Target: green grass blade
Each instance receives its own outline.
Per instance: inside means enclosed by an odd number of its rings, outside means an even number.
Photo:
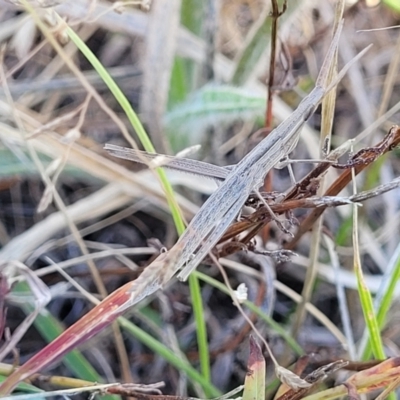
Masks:
[[[379,325],[377,319],[375,315],[373,304],[372,297],[363,279],[358,272],[356,272],[358,285],[358,290],[365,321],[369,332],[370,337],[371,349],[376,358],[382,360],[386,357],[384,352],[382,340],[380,333]]]
[[[161,356],[172,365],[181,371],[184,371],[191,380],[200,384],[206,392],[210,393],[211,396],[216,397],[221,395],[221,392],[210,383],[210,381],[197,371],[188,363],[183,360],[172,351],[146,332],[142,330],[126,319],[124,318],[119,318],[118,321],[122,327],[130,334],[135,337],[152,350]]]
[[[189,278],[190,291],[193,309],[197,330],[197,341],[199,353],[201,372],[205,379],[211,382],[210,360],[205,319],[204,315],[203,304],[201,296],[201,290],[198,278],[195,274],[191,274]],[[214,396],[207,389],[205,394],[209,397]]]
[[[358,291],[365,322],[368,330],[371,343],[371,348],[374,355],[377,359],[382,360],[386,358],[380,333],[379,325],[376,317],[371,294],[366,285],[365,282],[362,270],[359,250],[358,233],[358,212],[357,205],[353,205],[353,242],[354,256],[353,260],[354,264],[354,268],[357,280]]]
[[[168,103],[168,109],[172,109],[185,100],[190,89],[187,78],[187,70],[186,66],[187,62],[183,58],[175,57],[174,63],[171,74],[171,78],[169,94]]]
[[[149,152],[156,152],[149,137],[146,132],[137,115],[131,106],[128,100],[106,69],[94,54],[72,29],[67,26],[66,29],[67,34],[74,43],[91,64],[105,83],[126,114],[129,120],[136,132],[145,150]],[[157,169],[157,173],[160,179],[161,184],[165,192],[175,225],[179,234],[182,234],[185,228],[183,221],[181,217],[179,207],[175,200],[172,188],[166,176],[165,172],[161,169]]]

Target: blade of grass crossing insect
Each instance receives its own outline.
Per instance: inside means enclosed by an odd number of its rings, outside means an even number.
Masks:
[[[194,316],[196,324],[197,343],[199,352],[200,366],[202,374],[207,381],[211,380],[210,361],[206,324],[200,286],[197,276],[193,274],[189,277],[189,284]],[[172,72],[170,91],[175,90],[175,99],[170,92],[169,110],[177,103],[177,100],[182,101],[186,100],[188,93],[191,92],[194,86],[194,79],[197,68],[193,61],[181,59],[176,57],[174,68]],[[181,3],[181,24],[197,35],[200,35],[202,28],[204,12],[204,4],[195,0],[187,0]],[[174,135],[169,135],[169,142],[173,149],[178,149],[176,142],[178,138]],[[210,398],[211,392],[206,388],[204,388],[206,395]],[[176,82],[178,77],[178,72],[180,72],[180,82]],[[175,88],[181,88],[179,94]]]
[[[146,151],[151,152],[155,151],[144,129],[137,116],[125,96],[99,61],[94,55],[72,30],[68,27],[68,34],[81,51],[82,51],[105,82],[126,113],[137,133]],[[194,276],[191,276],[189,282],[192,298],[197,300],[193,303],[193,307],[196,320],[197,333],[198,343],[201,360],[202,374],[208,382],[210,378],[209,355],[203,308],[201,300],[201,296],[200,287]],[[182,234],[184,230],[184,225],[180,215],[180,211],[176,208],[178,207],[173,197],[172,188],[167,180],[165,173],[162,169],[157,169],[167,195],[178,233]],[[210,394],[209,388],[204,387],[205,391]]]
[[[154,148],[136,113],[135,113],[126,97],[101,63],[86,45],[72,29],[68,27],[67,32],[70,38],[85,56],[102,78],[123,109],[137,133],[140,140],[146,151],[150,152],[154,152]],[[210,378],[209,355],[203,308],[201,300],[200,286],[193,275],[189,282],[191,292],[198,290],[198,293],[192,293],[193,298],[198,299],[193,303],[194,313],[196,314],[198,343],[201,360],[202,374],[208,382]],[[167,179],[165,172],[161,169],[157,169],[161,181],[165,191],[166,195],[178,233],[181,235],[185,228],[183,221],[181,217],[179,207],[176,202],[174,197],[172,188]],[[208,388],[204,387],[205,392],[210,393]]]
[[[137,134],[145,150],[149,152],[156,152],[146,132],[137,115],[131,106],[128,100],[111,76],[94,54],[71,28],[67,26],[66,31],[70,38],[98,73],[114,96],[126,114]],[[185,229],[183,221],[181,217],[179,208],[174,197],[172,188],[166,176],[165,172],[161,169],[157,169],[158,174],[166,196],[178,233],[181,234]]]
[[[93,66],[93,68],[97,71],[125,112],[132,125],[136,131],[140,140],[147,152],[154,152],[154,148],[137,115],[132,108],[127,99],[110,75],[101,63],[86,45],[72,29],[64,23],[64,22],[58,15],[58,20],[64,27],[69,37]],[[167,179],[165,173],[162,169],[158,169],[157,172],[160,178],[161,183],[164,189],[178,233],[182,234],[185,228],[183,221],[181,217],[179,207],[174,197],[172,188]],[[35,21],[39,27],[52,44],[56,47],[58,51],[62,51],[58,44],[49,33],[46,27],[37,15],[34,9],[24,0],[24,4],[29,13],[33,16]]]

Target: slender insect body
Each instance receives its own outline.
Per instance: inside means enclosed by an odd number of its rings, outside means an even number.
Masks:
[[[301,101],[297,109],[265,138],[236,165],[226,170],[227,174],[225,179],[218,188],[207,200],[191,222],[174,247],[169,251],[176,261],[173,267],[175,271],[181,270],[177,278],[185,281],[190,274],[217,243],[220,238],[239,213],[245,202],[253,190],[257,190],[262,184],[266,175],[283,157],[288,155],[296,145],[300,134],[300,129],[319,104],[325,94],[324,88],[316,86],[308,96]],[[122,152],[118,146],[108,145],[107,148],[115,155],[122,158],[129,158],[129,153]],[[140,154],[134,157],[140,158]]]
[[[228,227],[240,211],[244,203],[252,189],[249,179],[240,179],[238,175],[230,173],[228,177],[221,185],[216,192],[211,195],[203,206],[193,219],[177,243],[185,243],[180,260],[175,266],[178,270],[186,264],[185,268],[179,276],[180,279],[185,279],[201,260],[197,261],[201,254],[203,254],[202,258],[207,254],[218,241],[221,236],[221,230],[224,226]],[[246,175],[252,173],[247,170]],[[214,234],[217,230],[218,234]],[[210,204],[213,206],[206,206]]]
[[[217,243],[221,237],[221,230],[225,231],[233,221],[240,211],[247,197],[244,193],[240,193],[235,202],[228,208],[224,214],[220,215],[220,219],[218,219],[212,228],[207,237],[199,239],[201,244],[196,253],[189,251],[192,249],[198,247],[198,242],[188,242],[182,255],[183,260],[176,267],[183,268],[177,278],[181,280],[186,280],[190,274]],[[188,253],[185,257],[185,255],[189,249]],[[188,255],[192,257],[189,258]]]
[[[297,143],[301,127],[307,120],[325,95],[325,90],[321,87],[315,87],[312,91],[300,104],[290,117],[284,121],[265,138],[236,165],[222,184],[210,197],[192,220],[187,229],[177,243],[187,242],[180,261],[175,267],[179,269],[183,268],[177,277],[184,281],[201,261],[212,249],[240,211],[246,200],[253,190],[257,190],[262,184],[266,175],[282,158],[290,153]],[[189,257],[199,248],[193,258]]]
[[[225,179],[218,188],[207,200],[193,219],[179,240],[169,251],[171,261],[164,267],[168,269],[168,277],[181,269],[178,278],[185,280],[189,275],[212,249],[238,214],[252,191],[256,191],[262,184],[266,174],[291,152],[297,144],[302,126],[310,117],[325,96],[337,83],[354,62],[365,53],[366,49],[343,68],[334,82],[328,85],[327,80],[330,66],[334,59],[343,23],[343,20],[339,25],[333,38],[319,75],[316,86],[300,103],[296,110],[264,139],[236,165],[226,168],[213,166],[206,168],[206,175],[211,177],[215,171],[216,179]],[[132,157],[132,150],[112,145],[105,146],[116,157],[141,160],[146,159],[150,160],[156,157],[142,152]],[[199,172],[191,165],[190,160],[173,160],[170,156],[166,156],[167,166],[171,166],[194,173]]]

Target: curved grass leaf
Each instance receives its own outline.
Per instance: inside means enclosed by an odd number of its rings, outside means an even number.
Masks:
[[[175,148],[174,144],[179,143],[181,148],[196,144],[202,142],[202,135],[209,127],[222,125],[227,126],[236,121],[243,120],[247,121],[262,118],[265,111],[266,96],[262,94],[253,93],[248,90],[225,85],[206,85],[195,93],[185,102],[181,104],[166,115],[165,121],[171,145]]]

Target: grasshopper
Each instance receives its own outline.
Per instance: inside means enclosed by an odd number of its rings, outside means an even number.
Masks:
[[[342,69],[333,83],[329,85],[327,83],[329,68],[334,58],[343,24],[342,20],[332,40],[314,88],[300,103],[296,110],[264,139],[237,164],[229,167],[218,167],[207,163],[181,158],[147,153],[108,144],[104,147],[111,154],[117,157],[136,161],[164,159],[165,166],[212,177],[223,181],[218,188],[207,200],[191,221],[187,228],[177,242],[168,252],[174,262],[167,265],[174,270],[166,274],[170,276],[181,270],[178,276],[179,280],[186,280],[190,274],[217,243],[234,219],[238,215],[250,194],[257,191],[262,184],[267,173],[289,155],[297,144],[301,132],[301,128],[314,112],[326,94],[340,81],[352,64],[356,61],[367,51],[368,47]]]

